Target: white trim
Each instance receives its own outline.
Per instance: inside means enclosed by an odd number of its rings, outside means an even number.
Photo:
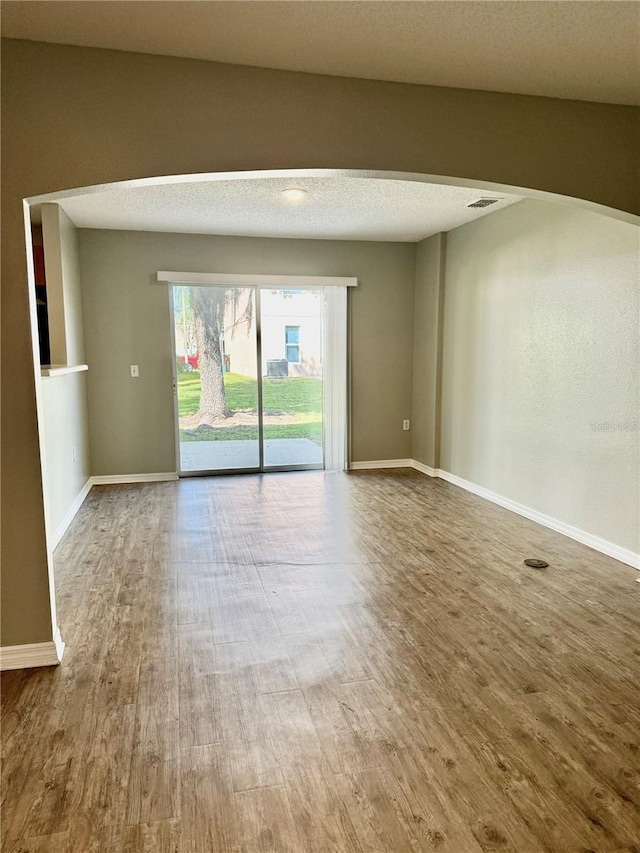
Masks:
[[[79,364],[77,365],[53,365],[43,366],[41,369],[41,377],[44,378],[52,377],[86,371],[88,371],[89,368],[87,364]]]
[[[438,477],[439,472],[435,469],[428,466],[416,460],[411,460],[411,467],[431,477]]]
[[[167,287],[169,320],[169,358],[172,365],[172,404],[174,424],[174,450],[175,454],[174,461],[178,478],[182,474],[179,414],[178,383],[177,362],[177,350],[175,330],[176,319],[175,316],[175,300],[176,286],[171,284]]]
[[[352,462],[349,467],[352,470],[357,470],[410,467],[423,473],[428,476],[441,479],[500,506],[570,538],[636,569],[640,568],[640,554],[627,549],[512,500],[441,469],[434,469],[413,459],[401,460],[384,460],[365,462]]]
[[[273,287],[297,289],[302,288],[338,286],[347,287],[356,287],[359,280],[355,277],[310,276],[306,275],[266,275],[246,274],[157,271],[157,283],[210,285],[216,286],[253,287]]]
[[[56,654],[59,662],[61,662],[63,658],[65,647],[65,643],[62,638],[59,626],[57,626],[54,632],[53,640],[56,650]]]
[[[56,628],[53,640],[47,642],[0,647],[0,671],[12,670],[57,665],[62,661],[65,645],[61,637],[59,628]]]
[[[56,548],[83,503],[93,484],[91,476],[85,484],[70,506],[65,515],[56,528],[52,536],[50,545],[52,550]]]
[[[409,468],[413,467],[413,459],[388,459],[386,460],[363,461],[355,462],[350,462],[349,466],[349,470],[366,470],[377,469],[400,468]]]
[[[57,624],[57,618],[55,588],[55,579],[53,565],[53,551],[51,545],[51,532],[49,506],[49,486],[47,476],[47,448],[43,425],[44,419],[43,384],[40,380],[40,359],[33,247],[29,205],[23,201],[28,289],[28,294],[31,328],[32,362],[35,390],[38,442],[40,454],[40,480],[45,529],[46,565],[48,578],[51,625],[52,631]]]
[[[239,181],[260,178],[284,178],[333,177],[404,181],[463,187],[500,192],[559,203],[571,204],[596,213],[633,224],[640,224],[640,216],[595,202],[558,193],[521,186],[443,175],[386,170],[340,169],[329,168],[302,168],[298,169],[270,169],[180,174],[133,179],[79,187],[28,197],[22,202],[26,207],[81,195],[89,195],[115,189],[197,183],[207,181]]]
[[[624,548],[604,539],[500,495],[455,475],[440,469],[431,469],[412,459],[412,467],[430,476],[439,478],[533,521],[581,543],[636,569],[640,568],[640,554]]]
[[[346,469],[347,459],[347,292],[346,287],[329,287],[324,290],[324,314],[322,321],[324,396],[323,403],[323,426],[324,466],[326,471],[342,471]]]
[[[168,472],[164,473],[131,474],[123,475],[104,475],[92,476],[90,479],[92,486],[97,485],[132,484],[139,483],[155,482],[178,481],[178,476],[176,472]]]

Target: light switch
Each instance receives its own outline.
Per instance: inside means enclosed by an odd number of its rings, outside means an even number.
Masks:
[[[138,378],[139,376],[139,369],[138,365],[132,365],[134,364],[130,365],[130,373],[132,378]]]

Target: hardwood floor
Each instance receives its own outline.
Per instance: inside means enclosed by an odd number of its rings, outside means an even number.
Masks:
[[[68,647],[61,667],[5,673],[2,678],[3,746],[2,850],[12,853],[225,853],[426,852],[435,853],[640,853],[640,589],[632,569],[443,482],[402,470],[344,475],[308,473],[218,478],[94,489],[55,554],[60,624]],[[544,557],[551,566],[542,572],[522,566],[525,557]]]

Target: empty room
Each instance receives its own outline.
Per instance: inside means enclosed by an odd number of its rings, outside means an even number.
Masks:
[[[635,853],[640,850],[640,218],[636,138],[640,79],[640,4],[633,2],[144,2],[2,2],[2,678],[2,849],[12,853],[260,852]]]

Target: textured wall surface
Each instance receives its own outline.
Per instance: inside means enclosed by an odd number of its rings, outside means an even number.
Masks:
[[[80,237],[89,397],[92,473],[97,475],[176,471],[168,286],[154,283],[157,270],[211,272],[356,276],[360,284],[350,292],[352,407],[352,456],[355,461],[410,457],[410,433],[402,431],[402,420],[411,414],[412,336],[414,245],[397,243],[315,241],[80,229]],[[131,362],[140,366],[140,378],[132,380],[128,374]]]
[[[529,200],[447,234],[443,380],[442,468],[485,488],[635,552],[639,545],[638,469],[639,417],[639,232],[636,227],[569,207]]]

